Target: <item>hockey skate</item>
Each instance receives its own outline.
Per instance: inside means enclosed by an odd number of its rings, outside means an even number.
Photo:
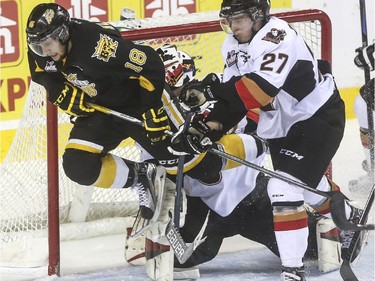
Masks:
[[[340,234],[342,246],[341,247],[341,257],[344,259],[349,259],[351,263],[357,258],[363,248],[363,242],[368,231],[358,231],[346,230],[342,230]],[[359,224],[363,211],[364,210],[352,206],[352,211],[349,220],[355,224]]]
[[[341,255],[342,259],[342,263],[340,269],[340,274],[343,280],[358,280],[353,271],[351,267],[352,262],[358,259],[359,255],[366,244],[367,239],[369,234],[369,230],[364,230],[362,231],[345,231],[347,232],[342,231],[341,235],[342,241],[342,251]],[[366,224],[373,204],[374,199],[374,195],[375,185],[373,185],[366,203],[363,210],[356,208],[352,206],[352,210],[350,218],[351,219],[361,224]]]
[[[305,271],[303,266],[298,268],[284,267],[282,268],[281,279],[281,281],[305,281]]]
[[[160,211],[163,196],[163,192],[166,173],[164,168],[160,166],[157,166],[151,163],[137,163],[135,164],[138,175],[137,183],[133,187],[139,197],[139,210],[134,222],[132,229],[131,237],[136,237],[140,235],[154,223],[158,218]]]

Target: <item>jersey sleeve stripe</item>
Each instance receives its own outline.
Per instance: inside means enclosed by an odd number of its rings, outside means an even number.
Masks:
[[[244,76],[234,84],[240,97],[243,102],[244,102],[246,109],[250,109],[264,106],[268,104],[272,101],[273,98],[268,95],[259,87],[255,81],[249,78]]]

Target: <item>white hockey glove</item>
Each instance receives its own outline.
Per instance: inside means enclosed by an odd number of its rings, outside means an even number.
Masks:
[[[364,48],[358,48],[355,50],[357,53],[356,57],[354,58],[354,62],[356,66],[362,69],[363,69],[368,66],[371,71],[374,70],[374,47],[375,43],[373,44],[368,46]]]
[[[194,80],[186,84],[182,89],[179,96],[179,100],[183,109],[187,111],[201,112],[211,105],[212,102],[215,101],[215,97],[211,90],[211,85],[220,83],[219,77],[213,73],[209,73],[202,81]]]

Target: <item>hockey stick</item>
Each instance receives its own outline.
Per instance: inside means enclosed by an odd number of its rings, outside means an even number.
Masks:
[[[361,234],[359,231],[354,234],[349,247],[349,251],[346,256],[343,257],[343,261],[340,268],[340,274],[344,281],[358,281],[358,280],[351,267],[351,263],[355,260],[355,253],[361,245],[357,244],[361,242],[363,243],[364,242],[359,240]],[[366,224],[371,209],[373,204],[374,199],[374,195],[375,185],[374,185],[371,190],[369,196],[365,205],[364,210],[359,222],[361,224]]]
[[[176,193],[174,211],[174,224],[177,229],[181,228],[180,227],[180,215],[181,201],[183,185],[183,177],[184,179],[183,171],[185,159],[185,155],[180,155],[178,158],[177,174],[176,179]],[[192,113],[188,113],[183,125],[183,132],[186,132],[190,123],[192,117]]]
[[[214,154],[227,159],[249,167],[286,182],[311,192],[325,197],[330,199],[330,207],[332,218],[337,227],[344,230],[352,230],[356,231],[365,230],[374,230],[374,224],[364,225],[356,225],[350,222],[346,219],[345,208],[345,200],[349,200],[344,194],[339,191],[334,191],[326,192],[315,189],[308,186],[307,185],[284,176],[275,172],[262,167],[250,162],[244,160],[235,156],[219,150],[211,148],[207,151]]]
[[[367,104],[367,117],[369,134],[370,152],[370,163],[369,163],[371,171],[374,171],[374,160],[375,162],[374,155],[374,128],[373,115],[373,111],[370,105],[374,103],[374,93],[371,95],[369,95],[369,104]],[[360,10],[361,29],[362,43],[362,49],[368,46],[367,30],[367,26],[366,9],[365,0],[359,0]],[[370,81],[370,69],[367,65],[364,69],[365,84]],[[372,175],[372,176],[374,180],[374,175]]]
[[[180,209],[182,192],[183,171],[184,157],[179,155],[178,170],[182,170],[177,174],[177,177],[180,173],[179,184],[178,182],[179,187],[176,186],[176,196],[174,210],[174,218],[175,222],[174,224],[171,218],[167,226],[165,235],[173,250],[177,258],[182,265],[189,258],[193,252],[200,244],[204,242],[206,238],[201,239],[206,226],[207,225],[208,215],[207,215],[205,223],[202,227],[200,232],[191,244],[187,245],[182,238],[179,232]],[[88,103],[89,106],[94,109],[105,114],[115,116],[123,120],[131,122],[139,126],[144,127],[144,125],[142,121],[136,118],[120,112],[92,103]],[[165,131],[164,133],[170,137],[174,135],[172,131]],[[137,236],[138,236],[142,233],[138,231]],[[142,231],[146,229],[148,228],[143,228]]]
[[[215,154],[219,156],[249,167],[257,170],[266,174],[287,182],[294,185],[314,193],[325,197],[330,198],[330,206],[332,218],[337,227],[341,229],[358,231],[359,230],[373,230],[375,225],[356,225],[350,222],[346,219],[345,208],[345,200],[349,200],[346,196],[339,191],[334,191],[326,192],[315,189],[308,186],[304,184],[289,178],[283,176],[277,173],[232,155],[213,148],[209,148],[208,152]],[[143,122],[131,116],[109,109],[105,107],[90,103],[89,106],[103,113],[113,115],[118,117],[124,120],[132,122],[138,125],[143,126]],[[174,136],[173,132],[169,131],[165,131],[165,134],[169,136]]]
[[[193,242],[188,245],[185,243],[181,235],[177,229],[174,225],[172,219],[168,222],[165,235],[172,248],[174,252],[176,257],[181,264],[185,263],[192,254],[197,247],[206,240],[207,236],[202,239],[203,234],[206,228],[210,212],[208,212],[204,223],[201,228],[201,229],[195,238]]]

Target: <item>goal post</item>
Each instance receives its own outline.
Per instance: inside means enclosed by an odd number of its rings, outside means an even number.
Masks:
[[[123,231],[125,237],[124,219],[135,214],[138,207],[137,197],[130,189],[118,190],[105,190],[98,188],[80,186],[72,182],[65,176],[62,168],[61,159],[71,126],[68,115],[46,101],[46,94],[44,88],[32,82],[28,94],[18,130],[7,156],[0,167],[0,193],[2,210],[0,234],[1,238],[0,247],[2,265],[13,267],[18,266],[11,263],[19,254],[14,251],[27,251],[33,238],[44,238],[48,246],[48,269],[48,275],[60,274],[60,240],[65,239],[73,239],[74,231],[70,229],[68,236],[62,227],[69,227],[74,219],[77,223],[88,224],[99,233],[104,232],[103,220],[110,225],[112,217],[118,227],[108,227],[107,231]],[[137,43],[149,45],[155,48],[164,44],[173,44],[190,55],[195,60],[198,80],[210,72],[221,73],[224,65],[220,49],[226,35],[221,29],[217,11],[156,18],[149,18],[126,21],[110,22],[119,28],[123,37]],[[276,16],[287,21],[305,38],[306,42],[318,58],[332,62],[332,39],[331,22],[326,14],[319,10],[301,10],[274,14]],[[137,162],[140,153],[133,141],[127,139],[113,153]],[[35,263],[26,264],[22,266],[43,266]],[[94,227],[95,221],[100,221],[99,225]],[[74,202],[81,202],[77,206]]]

